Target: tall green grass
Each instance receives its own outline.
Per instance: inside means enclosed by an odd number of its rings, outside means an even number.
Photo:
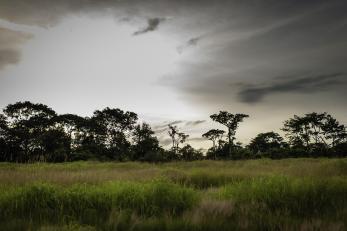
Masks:
[[[0,221],[5,221],[12,218],[27,219],[40,222],[42,221],[61,222],[72,220],[77,220],[83,223],[92,223],[105,221],[109,216],[113,210],[119,211],[123,210],[127,210],[141,216],[149,217],[154,216],[176,216],[191,208],[196,205],[199,199],[199,195],[194,190],[170,183],[159,181],[155,181],[147,183],[121,183],[123,182],[110,183],[98,186],[85,184],[66,187],[42,183],[38,183],[21,187],[15,187],[6,189],[2,188],[0,195]]]
[[[280,176],[258,178],[224,186],[220,191],[221,198],[231,200],[239,206],[247,206],[252,210],[257,209],[261,211],[266,211],[272,213],[280,213],[300,217],[320,217],[322,216],[339,217],[347,215],[347,179],[338,177],[327,179],[301,178],[291,178]]]
[[[202,169],[189,171],[190,172],[185,172],[177,170],[172,170],[172,169],[165,172],[164,175],[171,181],[178,184],[191,187],[198,189],[205,189],[213,187],[219,187],[227,184],[240,182],[251,178],[253,177],[248,175],[242,174],[231,174],[225,173],[218,171],[213,172],[207,171],[203,171]]]
[[[347,159],[323,159],[325,158],[313,159],[301,159],[269,160],[267,159],[231,161],[211,161],[179,162],[159,164],[153,164],[130,162],[125,163],[109,162],[79,162],[55,164],[47,164],[43,163],[35,164],[24,164],[0,163],[0,185],[17,185],[30,184],[37,181],[61,185],[68,185],[85,183],[92,184],[102,184],[109,181],[125,181],[142,182],[149,181],[155,178],[166,178],[172,182],[194,187],[200,189],[222,186],[226,184],[241,181],[245,179],[276,175],[281,175],[291,177],[300,177],[329,178],[337,176],[343,177],[347,177]]]
[[[347,159],[303,159],[271,160],[264,159],[245,161],[210,161],[182,162],[161,164],[83,162],[58,164],[38,164],[20,165],[4,163],[0,164],[0,230],[83,230],[87,231],[96,230],[194,230],[198,231],[251,230],[294,230],[310,231],[319,230],[347,230]]]

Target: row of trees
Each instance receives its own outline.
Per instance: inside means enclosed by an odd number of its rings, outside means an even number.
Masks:
[[[274,158],[294,157],[343,156],[347,156],[347,136],[346,127],[340,123],[328,113],[309,113],[302,116],[295,116],[284,122],[284,126],[281,130],[285,132],[287,141],[277,133],[272,131],[258,134],[246,147],[242,147],[240,143],[234,143],[236,131],[240,122],[250,116],[243,114],[232,114],[225,111],[220,111],[219,114],[214,114],[210,116],[211,119],[225,126],[227,131],[227,142],[223,139],[225,131],[217,129],[210,130],[204,134],[202,136],[212,141],[213,145],[207,152],[207,157],[213,159],[228,159],[251,158],[267,157]]]
[[[95,158],[100,159],[123,160],[125,159],[136,160],[143,158],[146,154],[160,150],[159,143],[153,132],[148,124],[137,124],[137,115],[132,112],[125,112],[119,109],[114,109],[106,108],[100,111],[98,110],[94,112],[92,117],[84,118],[76,115],[70,114],[57,115],[55,111],[43,104],[34,104],[30,102],[20,102],[8,105],[3,111],[3,115],[0,115],[0,157],[2,161],[20,162],[47,161],[55,162],[60,161],[69,161]]]
[[[45,105],[28,102],[20,102],[7,105],[0,116],[0,161],[19,162],[33,162],[38,161],[57,162],[92,159],[105,160],[117,160],[121,161],[128,160],[152,161],[195,160],[206,158],[213,159],[226,159],[255,158],[263,156],[275,158],[297,156],[313,156],[327,155],[344,156],[347,152],[346,131],[345,126],[341,124],[329,114],[325,113],[320,114],[316,113],[307,114],[302,117],[297,116],[286,121],[282,130],[287,133],[288,143],[278,134],[273,132],[261,133],[251,141],[249,145],[242,147],[236,140],[235,136],[239,125],[249,115],[241,114],[234,114],[224,111],[211,115],[211,119],[225,126],[227,130],[213,129],[205,133],[203,137],[212,141],[213,146],[208,150],[206,155],[185,143],[189,136],[179,130],[176,126],[168,125],[168,134],[172,141],[172,147],[168,150],[163,149],[150,126],[145,123],[139,124],[137,114],[119,109],[106,108],[102,110],[96,110],[91,117],[81,117],[77,115],[69,114],[58,115],[55,111]]]

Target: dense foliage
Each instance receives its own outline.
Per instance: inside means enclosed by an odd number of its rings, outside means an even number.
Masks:
[[[115,160],[124,161],[128,160],[147,161],[196,160],[205,159],[243,159],[265,157],[276,158],[314,156],[347,156],[347,137],[346,128],[330,115],[326,113],[312,113],[301,116],[296,116],[284,122],[283,130],[286,134],[287,142],[279,134],[272,132],[262,133],[258,135],[245,147],[238,143],[235,136],[240,123],[249,116],[244,114],[232,114],[223,110],[210,116],[212,120],[225,126],[227,131],[213,129],[203,134],[203,137],[212,141],[213,145],[204,156],[201,150],[197,150],[185,143],[189,136],[171,124],[168,125],[168,135],[172,141],[172,147],[168,150],[163,149],[150,126],[145,123],[139,124],[137,114],[119,109],[106,108],[102,110],[96,110],[91,117],[81,117],[77,115],[69,114],[60,115],[46,105],[32,103],[27,101],[8,105],[0,116],[0,161],[15,162],[58,162],[93,159],[102,160]]]

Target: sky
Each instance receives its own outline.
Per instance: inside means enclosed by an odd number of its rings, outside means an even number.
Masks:
[[[208,148],[211,144],[200,136],[211,128],[223,128],[210,120],[209,115],[224,110],[234,113],[245,113],[251,115],[241,125],[236,135],[237,140],[245,144],[258,133],[270,131],[279,132],[285,120],[293,116],[311,112],[328,112],[347,125],[347,1],[340,0],[164,0],[0,0],[0,108],[18,101],[29,101],[47,104],[59,113],[73,113],[90,117],[94,110],[108,107],[119,108],[136,112],[142,121],[150,123],[164,146],[169,144],[167,125],[173,123],[190,136],[189,143],[198,148]]]

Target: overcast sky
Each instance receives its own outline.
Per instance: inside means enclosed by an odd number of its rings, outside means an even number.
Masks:
[[[164,145],[167,141],[166,125],[173,122],[190,135],[192,144],[196,147],[208,147],[209,143],[201,139],[201,134],[217,125],[209,120],[209,114],[224,110],[234,113],[245,113],[251,116],[241,125],[237,135],[238,140],[245,143],[259,132],[272,131],[280,132],[283,121],[296,114],[327,111],[343,123],[347,124],[347,2],[343,0],[284,0],[113,0],[0,0],[0,108],[10,103],[27,100],[47,104],[59,113],[74,113],[85,116],[91,115],[94,110],[109,106],[137,112],[142,120],[149,121]]]

